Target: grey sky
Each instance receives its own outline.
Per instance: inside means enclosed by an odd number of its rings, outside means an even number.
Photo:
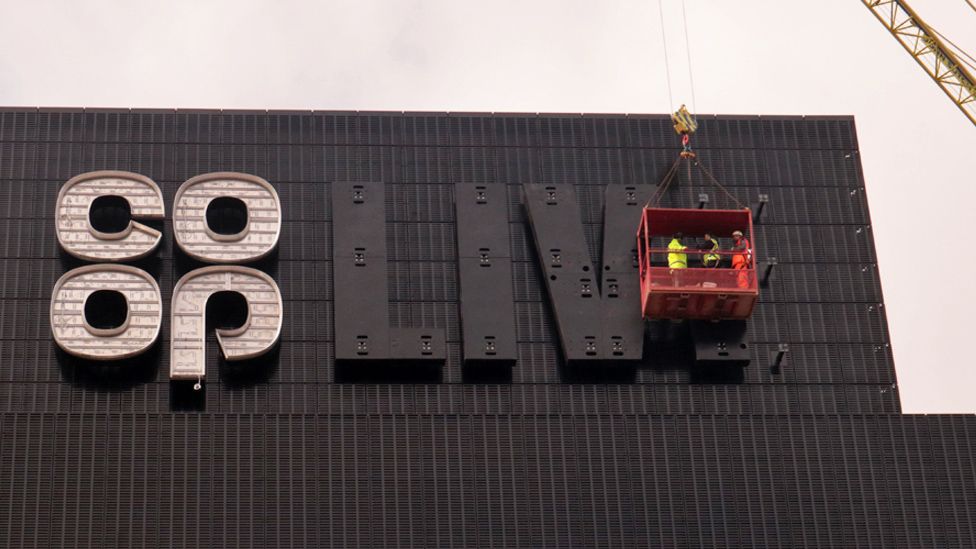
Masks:
[[[660,113],[670,110],[657,1],[328,2],[171,1],[167,2],[31,2],[0,0],[0,104],[21,106],[192,107],[217,108]],[[697,108],[702,113],[747,114],[855,114],[903,404],[908,412],[976,412],[976,362],[970,352],[976,296],[976,237],[972,212],[976,202],[976,131],[858,0],[687,0]],[[910,0],[921,16],[976,55],[976,14],[961,0]],[[675,103],[690,102],[680,0],[664,0]]]

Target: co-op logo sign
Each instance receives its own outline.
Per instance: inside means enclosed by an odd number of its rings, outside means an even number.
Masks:
[[[134,357],[148,350],[159,338],[164,305],[159,287],[150,273],[126,263],[155,254],[163,234],[137,220],[164,219],[165,206],[160,187],[148,177],[126,172],[102,171],[83,174],[69,180],[60,191],[56,206],[56,233],[61,247],[69,254],[90,263],[65,273],[54,285],[50,308],[50,321],[55,341],[66,353],[86,359],[104,361]],[[268,255],[277,245],[281,227],[281,205],[275,189],[262,178],[245,174],[220,172],[197,176],[186,181],[176,192],[173,208],[174,235],[178,248],[194,259],[215,265],[196,269],[183,276],[174,287],[171,304],[170,379],[201,381],[205,375],[205,319],[207,299],[218,291],[234,291],[244,296],[248,306],[248,315],[242,327],[216,331],[219,344],[226,360],[241,360],[266,354],[278,342],[282,325],[282,299],[278,286],[270,276],[258,270],[242,266]],[[85,306],[90,296],[101,289],[119,292],[126,301],[126,317],[119,327],[105,328],[94,327],[86,318]],[[241,200],[247,208],[246,226],[236,234],[219,234],[208,225],[206,211],[213,199],[230,196]],[[128,202],[132,220],[119,232],[105,233],[90,224],[90,211],[97,198],[117,195]]]
[[[159,338],[164,310],[160,290],[152,275],[128,263],[153,255],[161,242],[161,232],[138,221],[164,218],[165,207],[160,188],[148,177],[126,172],[102,171],[83,174],[69,180],[59,194],[56,207],[57,239],[66,252],[90,264],[69,271],[54,285],[49,318],[56,342],[66,353],[91,360],[118,360],[144,354]],[[211,295],[228,291],[242,295],[247,305],[247,319],[237,328],[216,330],[222,355],[229,361],[256,358],[272,350],[281,334],[284,307],[278,286],[269,275],[244,265],[269,255],[278,244],[282,220],[281,205],[274,187],[262,178],[246,174],[222,172],[200,175],[184,182],[175,195],[172,220],[176,244],[183,253],[200,262],[215,264],[188,272],[175,284],[170,305],[170,379],[200,382],[205,378],[206,307]],[[590,259],[573,188],[525,184],[519,199],[533,242],[559,339],[562,358],[569,363],[640,361],[643,354],[643,326],[634,232],[649,186],[610,185],[605,188],[602,266],[598,274]],[[380,363],[435,363],[447,360],[447,334],[444,328],[402,326],[406,324],[430,324],[431,310],[447,316],[455,313],[426,303],[388,303],[391,257],[405,252],[388,248],[386,218],[389,191],[383,183],[334,182],[330,186],[331,229],[334,357],[337,365],[357,369]],[[512,258],[509,185],[455,184],[454,189],[457,305],[463,365],[514,364],[520,354],[515,320],[528,310],[516,304],[512,272],[519,267]],[[119,232],[102,232],[90,223],[94,203],[104,196],[127,200],[132,218]],[[124,296],[126,317],[120,324],[94,324],[86,316],[86,303],[100,290],[112,290]],[[234,234],[224,234],[208,226],[208,207],[227,196],[241,200],[246,208],[244,228]],[[441,223],[431,227],[397,227],[392,232],[431,249],[450,239]],[[448,292],[447,279],[422,268],[405,272],[429,292]],[[404,265],[396,265],[396,274],[404,273]]]

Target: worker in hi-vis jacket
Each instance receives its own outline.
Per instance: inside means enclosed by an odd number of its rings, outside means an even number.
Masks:
[[[683,236],[681,232],[673,233],[673,237],[668,246],[668,264],[671,269],[682,269],[687,268],[687,253],[679,253],[684,251],[688,248],[682,244],[681,240]]]
[[[704,242],[697,249],[707,252],[702,255],[702,263],[703,267],[709,268],[718,267],[720,260],[720,255],[716,253],[719,249],[719,245],[717,241],[710,233],[704,233]]]
[[[752,253],[750,241],[745,237],[741,231],[737,230],[732,233],[733,241],[733,251],[738,252],[732,256],[732,267],[739,271],[737,275],[737,284],[739,288],[749,288],[749,276],[748,269],[752,261]]]
[[[682,244],[681,240],[683,236],[681,232],[673,233],[673,237],[668,246],[668,263],[671,270],[672,279],[674,286],[679,286],[678,274],[680,269],[686,269],[688,265],[687,260],[687,254],[683,252],[688,248]]]

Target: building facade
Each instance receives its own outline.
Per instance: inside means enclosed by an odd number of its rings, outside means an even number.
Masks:
[[[648,323],[639,360],[567,363],[525,203],[527,185],[551,186],[575,195],[588,261],[598,273],[606,267],[607,187],[625,185],[649,194],[675,161],[678,141],[666,116],[53,109],[4,108],[0,110],[0,473],[0,547],[63,547],[976,547],[976,417],[902,414],[853,122],[849,117],[704,117],[694,141],[699,158],[732,195],[726,196],[694,172],[681,173],[662,201],[669,207],[697,207],[705,194],[710,208],[765,202],[753,234],[760,261],[777,258],[748,325],[750,363],[742,368],[700,369],[670,322]],[[170,383],[170,305],[175,281],[199,265],[181,252],[173,238],[173,199],[184,180],[225,170],[258,176],[273,184],[281,203],[281,235],[275,255],[253,266],[276,280],[284,302],[280,342],[273,352],[243,365],[222,361],[212,332],[206,342],[208,376],[201,392]],[[57,279],[84,263],[62,252],[55,231],[55,203],[66,180],[94,170],[122,170],[148,176],[160,186],[166,207],[159,250],[134,264],[158,281],[164,309],[160,341],[142,356],[111,364],[76,359],[59,349],[51,337],[50,300]],[[491,308],[511,325],[513,361],[473,361],[465,343],[476,314],[462,312],[462,292],[504,289],[490,280],[467,286],[461,240],[494,237],[508,230],[491,255],[510,271],[510,300]],[[346,360],[344,329],[352,324],[357,303],[370,303],[383,338],[432,329],[432,358],[381,354],[373,361]],[[345,197],[357,185],[382,193],[372,230],[384,252],[355,258],[381,262],[385,279],[361,288],[339,263],[353,261]],[[484,185],[504,218],[500,225],[459,214],[460,189]],[[782,343],[790,347],[779,367],[772,367]]]

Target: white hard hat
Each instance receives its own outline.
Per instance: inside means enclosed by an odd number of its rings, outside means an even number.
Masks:
[[[732,236],[743,236],[743,234],[741,231],[737,230],[735,231],[733,231]]]

